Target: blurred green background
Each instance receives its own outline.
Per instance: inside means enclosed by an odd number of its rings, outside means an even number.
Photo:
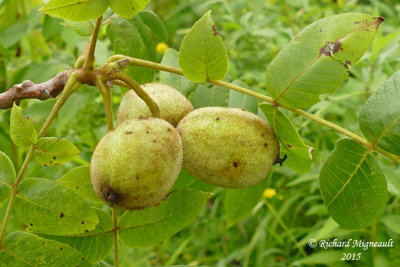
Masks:
[[[160,266],[178,264],[194,266],[298,266],[302,265],[321,266],[400,266],[400,251],[398,247],[400,231],[400,167],[381,155],[377,156],[388,181],[389,197],[385,214],[371,226],[361,231],[351,231],[340,228],[329,216],[321,198],[318,186],[319,169],[336,142],[342,136],[331,130],[293,114],[287,114],[307,144],[314,148],[311,170],[301,175],[286,167],[275,166],[265,183],[267,205],[262,200],[252,209],[250,217],[227,229],[224,208],[224,190],[211,187],[202,189],[214,191],[216,195],[193,223],[171,238],[156,246],[143,249],[133,249],[121,247],[121,266]],[[155,50],[155,60],[160,63],[166,46],[179,50],[182,39],[196,20],[209,10],[226,45],[230,59],[230,66],[227,81],[241,80],[252,90],[264,93],[264,73],[269,63],[285,44],[306,26],[319,19],[330,15],[348,12],[361,12],[386,18],[372,46],[358,64],[350,69],[350,78],[336,91],[308,110],[313,113],[361,135],[358,125],[359,108],[378,86],[400,68],[400,5],[399,1],[313,0],[188,0],[184,1],[152,0],[148,8],[156,13],[164,23],[168,34],[168,40],[155,39],[149,49]],[[38,0],[1,0],[0,5],[0,93],[14,85],[28,79],[34,82],[43,82],[65,69],[72,69],[75,61],[86,45],[89,25],[69,22],[43,15],[36,10],[44,3]],[[42,167],[32,161],[26,173],[26,177],[41,177],[56,180],[73,167],[90,162],[91,154],[100,138],[106,133],[107,129],[102,98],[96,88],[84,86],[67,101],[48,134],[69,139],[82,151],[81,157],[72,162],[60,166]],[[312,249],[306,244],[310,238],[320,240],[324,239],[380,241],[394,240],[395,247],[364,250],[360,248]],[[9,110],[0,110],[0,149],[10,157],[18,169],[25,155],[11,143],[9,136]],[[47,101],[27,100],[21,102],[25,115],[32,117],[38,130],[56,100],[52,99]],[[100,65],[115,52],[103,26],[96,51],[96,62]],[[122,94],[127,90],[113,87],[113,106],[116,113]],[[340,261],[344,253],[356,253],[362,252],[361,261]],[[8,230],[23,229],[23,225],[14,218]],[[195,107],[203,106],[198,99],[188,94]],[[220,101],[221,105],[229,105],[229,92]],[[0,218],[4,217],[6,202],[0,205]],[[158,79],[160,73],[154,71],[154,82]],[[304,257],[298,247],[302,248],[308,256]],[[108,19],[112,20],[113,16],[109,14]],[[297,240],[298,248],[292,237]],[[112,262],[112,256],[107,261]]]

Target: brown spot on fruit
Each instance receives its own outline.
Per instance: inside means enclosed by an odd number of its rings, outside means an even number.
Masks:
[[[120,195],[112,189],[110,188],[105,188],[103,189],[103,193],[104,199],[108,202],[115,203],[119,201],[120,197]]]

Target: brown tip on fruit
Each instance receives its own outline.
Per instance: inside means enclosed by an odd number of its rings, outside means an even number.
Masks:
[[[107,187],[103,189],[103,193],[104,199],[108,202],[113,203],[117,203],[119,201],[120,197],[119,193],[116,192],[112,189]]]
[[[279,153],[276,158],[274,163],[273,164],[273,165],[278,164],[280,164],[281,167],[282,165],[287,158],[287,157],[286,153],[281,160]]]

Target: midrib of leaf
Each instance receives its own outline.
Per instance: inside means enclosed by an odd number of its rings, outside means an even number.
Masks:
[[[4,180],[0,180],[0,184],[1,183],[11,188],[12,188],[12,185],[3,181]]]
[[[61,156],[69,156],[80,155],[80,152],[74,153],[68,153],[68,154],[61,152],[53,152],[38,148],[39,147],[35,146],[35,150],[44,154],[54,155]]]
[[[365,160],[367,157],[369,153],[368,149],[364,154],[359,163],[358,165],[357,163],[355,170],[351,174],[348,180],[344,183],[342,187],[332,199],[327,205],[326,205],[328,209],[331,205],[343,191],[350,182],[355,175],[357,171],[358,171],[362,164]]]
[[[56,210],[55,210],[46,206],[44,206],[25,197],[19,193],[18,192],[16,196],[24,200],[33,204],[34,205],[44,209],[48,210],[52,212],[57,213],[60,211]],[[70,215],[67,213],[65,214],[64,212],[64,214],[76,219],[79,219],[76,216]],[[97,223],[86,219],[85,220],[91,223],[95,224]],[[81,219],[77,220],[78,221]]]
[[[82,4],[84,2],[88,2],[92,0],[81,0],[81,1],[73,3],[65,4],[60,4],[57,6],[52,7],[48,8],[43,8],[39,10],[41,11],[47,11],[57,9],[59,9],[71,6]]]
[[[16,255],[15,255],[8,250],[6,248],[2,247],[2,250],[6,251],[5,252],[19,261],[24,263],[30,266],[36,266],[32,264],[31,263],[24,260],[24,258],[21,258]]]
[[[385,128],[381,135],[377,138],[373,144],[374,145],[376,145],[391,129],[398,121],[399,123],[400,118],[400,114],[387,128]]]
[[[201,200],[196,201],[192,204],[174,213],[170,214],[170,215],[151,222],[139,225],[132,225],[128,227],[120,227],[117,229],[122,230],[127,230],[142,227],[149,226],[149,225],[158,223],[168,219],[176,215],[178,215],[185,211],[186,210],[196,205],[202,201],[203,201],[203,199],[199,199]]]

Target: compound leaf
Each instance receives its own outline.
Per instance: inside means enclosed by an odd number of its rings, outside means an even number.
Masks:
[[[186,189],[179,189],[170,193],[167,199],[161,202],[159,206],[152,207],[147,209],[135,211],[128,211],[122,216],[118,225],[120,229],[119,234],[120,239],[127,247],[143,247],[156,244],[163,240],[168,238],[179,231],[191,222],[202,209],[211,194],[199,191]]]
[[[338,88],[348,75],[347,69],[352,65],[356,64],[361,57],[369,47],[374,38],[383,18],[359,13],[346,13],[321,19],[308,26],[295,37],[290,43],[286,45],[268,66],[266,74],[266,87],[270,95],[281,105],[292,108],[305,108],[314,104],[319,101],[319,95],[331,92]]]
[[[73,190],[82,197],[94,202],[102,202],[96,194],[93,189],[90,176],[90,168],[89,164],[84,166],[80,166],[73,169],[66,173],[64,176],[56,181],[60,183],[64,186]]]
[[[319,179],[321,194],[328,211],[335,221],[343,227],[350,229],[362,229],[370,224],[381,215],[385,207],[388,196],[387,185],[384,175],[375,159],[369,150],[365,147],[353,140],[347,139],[342,139],[337,142],[334,150],[325,162],[321,169]]]
[[[99,220],[91,207],[78,195],[70,189],[62,186],[61,184],[45,179],[29,178],[23,180],[18,189],[18,193],[15,200],[15,211],[19,219],[28,226],[29,231],[41,232],[49,234],[59,235],[70,234],[77,234],[95,229]]]
[[[367,140],[375,144],[379,147],[387,151],[400,156],[400,71],[397,72],[391,77],[374,93],[370,96],[368,100],[361,109],[359,123],[362,131]]]
[[[108,6],[108,0],[51,0],[43,7],[38,10],[51,16],[58,17],[64,19],[76,21],[82,21],[99,18],[106,10]]]
[[[91,266],[91,264],[76,250],[65,244],[42,238],[31,233],[23,232],[12,232],[4,240],[3,248],[0,253],[0,262],[6,263],[6,266],[40,266],[44,267],[49,266],[77,266],[81,267],[86,266]]]
[[[148,4],[151,0],[109,0],[109,3],[112,10],[118,15],[125,18],[131,18],[137,13],[144,9]]]
[[[45,238],[54,240],[63,243],[67,244],[78,251],[87,259],[92,263],[95,263],[107,257],[112,249],[113,245],[113,224],[110,215],[104,211],[98,209],[94,209],[99,219],[99,222],[94,230],[87,232],[71,236],[41,235],[45,237]]]
[[[35,150],[34,155],[36,161],[40,164],[44,166],[51,166],[55,165],[62,164],[71,160],[80,154],[80,152],[73,143],[68,140],[63,138],[59,139],[55,137],[41,137],[35,146]]]
[[[13,165],[11,161],[6,154],[0,151],[0,203],[9,198],[11,194],[12,190],[11,184],[15,182],[16,178],[16,173]]]
[[[28,118],[24,118],[22,114],[22,109],[14,103],[11,111],[10,122],[10,136],[14,144],[17,146],[25,148],[31,146],[32,144],[36,144],[37,140],[37,133],[32,120]]]
[[[220,80],[224,78],[228,69],[228,59],[227,52],[221,37],[217,31],[214,23],[211,17],[211,11],[210,11],[197,21],[189,32],[184,38],[180,47],[179,62],[185,76],[190,80],[196,82],[204,82],[208,80]]]

